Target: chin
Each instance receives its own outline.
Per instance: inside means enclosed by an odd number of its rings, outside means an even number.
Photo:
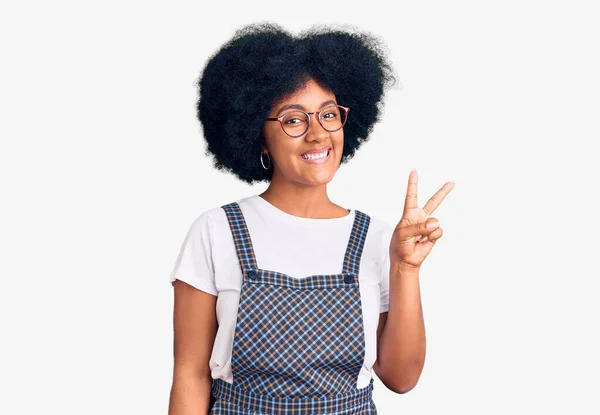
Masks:
[[[310,177],[303,176],[300,181],[307,185],[325,185],[332,181],[335,175],[335,172],[321,172],[317,174]]]

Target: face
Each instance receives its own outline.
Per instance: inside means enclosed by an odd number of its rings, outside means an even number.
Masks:
[[[266,143],[263,153],[268,151],[274,168],[273,180],[284,180],[303,185],[322,185],[331,181],[335,174],[341,161],[344,139],[343,128],[333,132],[325,130],[318,121],[318,111],[328,106],[337,104],[335,95],[323,89],[315,81],[310,80],[304,88],[277,103],[269,114],[269,118],[275,118],[299,108],[307,113],[317,112],[310,115],[310,126],[307,132],[299,137],[293,138],[286,134],[278,121],[266,121],[263,131]],[[288,108],[291,104],[295,108]]]

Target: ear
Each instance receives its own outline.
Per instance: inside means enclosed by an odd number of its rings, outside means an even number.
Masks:
[[[268,152],[269,150],[267,146],[266,141],[263,134],[261,132],[260,138],[259,136],[260,143],[262,150],[263,153]]]

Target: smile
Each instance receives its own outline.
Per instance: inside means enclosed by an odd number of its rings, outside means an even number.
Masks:
[[[322,163],[328,160],[331,152],[331,149],[327,149],[327,150],[320,153],[308,154],[300,156],[302,159],[308,162],[313,163]]]

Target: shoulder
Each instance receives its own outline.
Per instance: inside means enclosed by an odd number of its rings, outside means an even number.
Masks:
[[[221,207],[212,207],[197,214],[192,223],[190,230],[193,231],[198,232],[206,230],[212,226],[214,221],[219,215],[219,210],[222,210]]]
[[[374,259],[377,263],[381,264],[385,263],[389,254],[389,246],[395,227],[386,221],[378,217],[375,217],[363,211],[357,210],[369,217],[369,225],[365,240],[365,248],[366,256]]]
[[[194,219],[190,228],[190,231],[194,233],[200,233],[209,232],[214,233],[215,229],[219,232],[223,227],[227,227],[229,226],[226,213],[224,206],[234,203],[238,204],[242,210],[245,210],[249,200],[248,196],[243,198],[237,199],[214,206],[198,213]]]
[[[362,213],[369,217],[369,227],[367,236],[371,241],[382,242],[389,242],[394,231],[394,227],[386,221],[378,217],[375,217],[359,210]]]

